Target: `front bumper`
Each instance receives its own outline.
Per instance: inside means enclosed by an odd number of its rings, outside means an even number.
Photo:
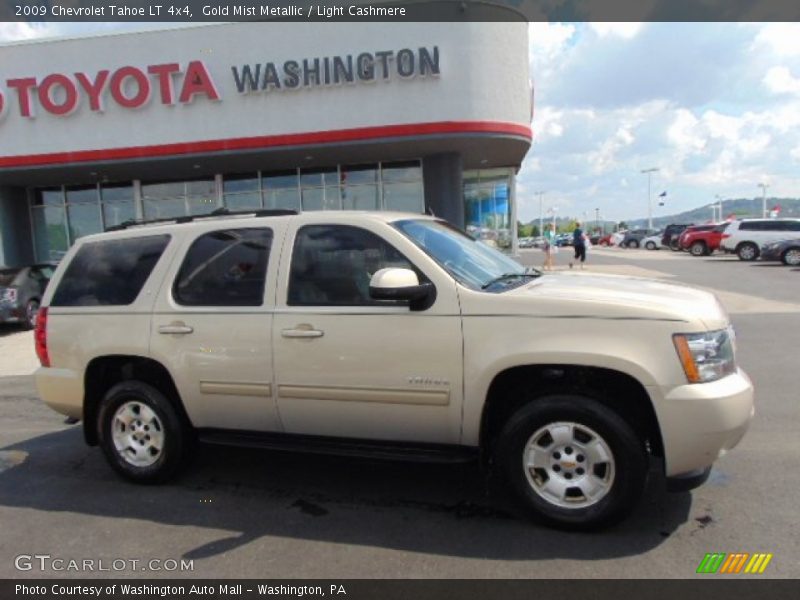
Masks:
[[[771,248],[761,247],[760,258],[763,261],[781,261],[781,253],[779,248]]]
[[[665,457],[665,474],[669,477],[681,476],[691,472],[705,469],[738,444],[744,435],[754,414],[754,391],[751,380],[740,368],[736,373],[710,383],[680,385],[668,390],[656,404],[656,412],[661,428]]]

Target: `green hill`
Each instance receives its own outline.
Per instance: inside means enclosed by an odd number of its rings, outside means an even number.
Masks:
[[[723,199],[723,218],[727,218],[731,214],[735,214],[737,218],[762,217],[762,198],[757,198]],[[667,216],[659,216],[653,218],[654,227],[661,228],[671,223],[704,223],[710,221],[712,216],[711,202],[699,208]],[[779,217],[795,217],[800,218],[800,199],[792,198],[781,198],[767,197],[767,211],[778,205],[781,207]],[[645,227],[647,223],[647,218],[628,221],[632,227]]]

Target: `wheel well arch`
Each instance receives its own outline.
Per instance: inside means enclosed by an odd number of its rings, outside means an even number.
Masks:
[[[489,386],[481,417],[480,436],[480,448],[484,459],[490,458],[495,443],[505,423],[521,407],[546,395],[556,393],[581,393],[590,396],[615,412],[632,427],[641,438],[650,454],[657,457],[664,457],[663,442],[659,425],[651,399],[644,386],[631,375],[612,369],[579,365],[559,364],[539,364],[511,367],[497,374]],[[509,397],[515,390],[523,392]]]
[[[188,426],[192,426],[173,379],[166,367],[157,361],[149,358],[133,355],[109,355],[93,358],[86,367],[84,379],[83,428],[85,441],[92,446],[97,445],[99,438],[97,418],[100,404],[107,391],[121,381],[136,380],[149,384],[163,393],[176,409],[180,417]]]

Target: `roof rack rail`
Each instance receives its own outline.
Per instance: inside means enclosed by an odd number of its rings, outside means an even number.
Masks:
[[[298,211],[290,209],[260,209],[240,211],[231,211],[225,208],[219,208],[209,213],[198,215],[193,215],[146,220],[139,220],[131,219],[107,228],[107,232],[124,230],[130,227],[152,225],[166,223],[184,224],[192,222],[196,220],[218,217],[240,216],[268,217],[298,215]]]

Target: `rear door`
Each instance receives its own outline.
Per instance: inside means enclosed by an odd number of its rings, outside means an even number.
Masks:
[[[273,332],[278,403],[281,421],[286,432],[337,437],[421,442],[458,443],[460,438],[463,389],[463,358],[461,321],[455,282],[397,231],[381,221],[370,221],[357,226],[334,223],[307,224],[286,238]],[[370,275],[385,267],[411,268],[436,287],[436,300],[426,310],[412,311],[406,303],[374,302],[369,295]]]
[[[197,230],[185,238],[159,292],[152,317],[151,350],[153,357],[168,367],[175,381],[194,427],[262,431],[279,430],[273,394],[271,336],[275,273],[277,265],[274,249],[278,237],[283,234],[282,219],[268,225],[231,226],[230,222]]]

